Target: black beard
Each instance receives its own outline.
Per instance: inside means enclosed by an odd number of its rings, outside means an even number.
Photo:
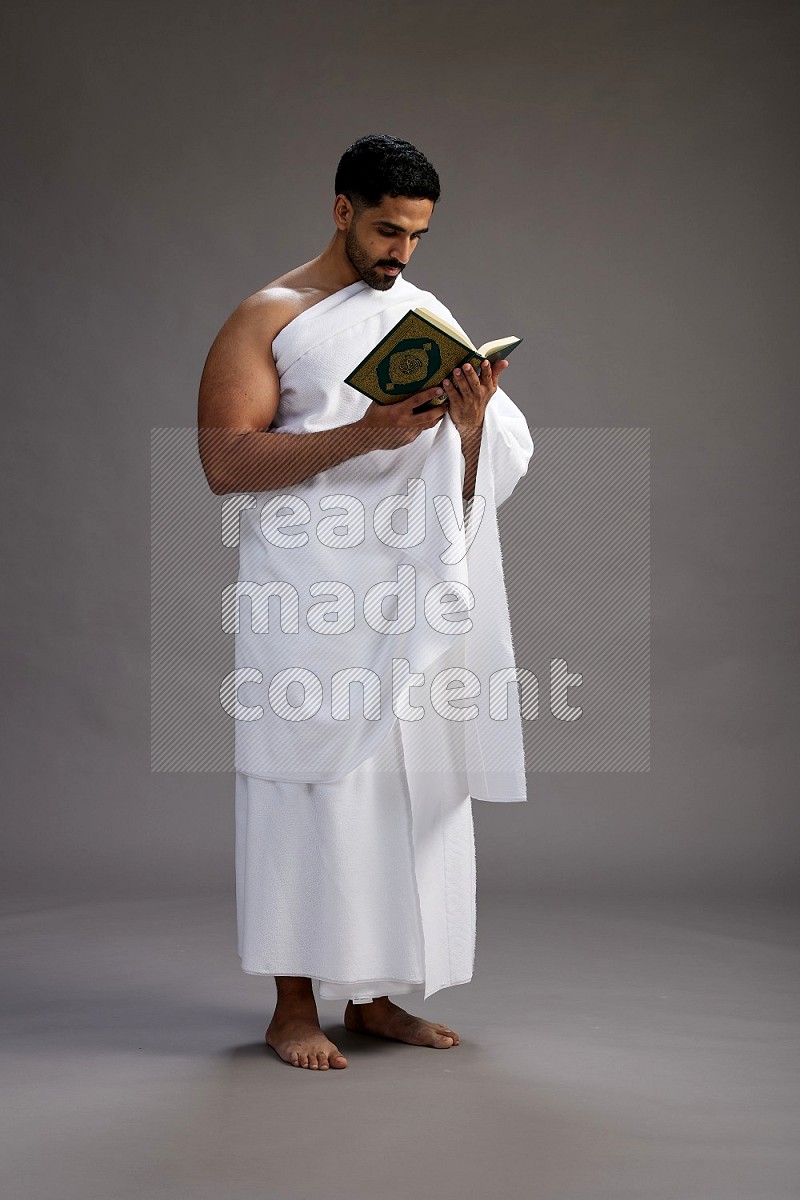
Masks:
[[[386,276],[380,268],[372,265],[357,240],[352,230],[347,231],[345,245],[345,252],[351,264],[364,281],[375,290],[385,291],[390,289],[399,276]]]

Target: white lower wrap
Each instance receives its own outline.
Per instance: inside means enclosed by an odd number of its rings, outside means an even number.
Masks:
[[[366,998],[422,990],[426,998],[442,988],[471,980],[475,947],[475,852],[471,800],[455,760],[453,772],[415,773],[404,770],[401,723],[397,721],[376,754],[338,781],[311,784],[266,780],[236,772],[236,892],[239,953],[244,971],[255,974],[307,976],[318,981],[322,999]],[[443,757],[457,752],[456,744],[444,744]]]

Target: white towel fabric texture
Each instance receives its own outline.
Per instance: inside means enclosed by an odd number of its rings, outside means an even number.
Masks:
[[[362,999],[422,990],[425,998],[444,987],[468,982],[473,974],[476,920],[476,867],[471,800],[457,762],[456,741],[442,744],[443,765],[453,768],[410,792],[403,767],[399,722],[395,724],[374,757],[336,782],[304,783],[266,780],[236,772],[236,884],[238,947],[243,971],[253,974],[302,976],[317,980],[321,999]]]
[[[246,973],[316,978],[322,999],[357,999],[421,989],[425,996],[472,978],[475,942],[475,858],[471,800],[525,801],[526,793],[518,696],[514,685],[502,689],[508,700],[505,720],[489,715],[490,674],[515,668],[496,513],[526,470],[534,447],[523,415],[500,387],[486,408],[475,491],[481,502],[465,532],[461,494],[465,465],[458,432],[448,415],[406,447],[363,454],[281,490],[241,496],[238,591],[228,617],[235,631],[236,711],[252,719],[235,721],[236,888],[239,955]],[[371,402],[342,381],[404,313],[421,304],[461,328],[437,298],[400,278],[384,293],[359,280],[299,314],[272,342],[282,393],[273,428],[288,435],[356,422]],[[465,666],[479,679],[478,717],[468,720],[435,711],[431,681]],[[455,635],[440,621],[426,619],[425,597],[434,586],[461,585],[459,621],[469,616],[473,628]],[[380,695],[364,706],[361,686],[351,686],[348,720],[334,710],[333,676],[347,668],[377,675]],[[367,596],[374,584],[411,577],[413,584],[392,608]],[[423,685],[406,691],[407,707],[393,711],[398,694],[393,669],[400,659]],[[257,592],[264,583],[291,600],[284,611]],[[347,590],[353,594],[352,627],[342,632]],[[320,615],[335,597],[336,626]],[[274,679],[299,681],[270,692]],[[391,514],[406,507],[407,525]],[[316,700],[309,679],[320,681]]]
[[[236,696],[235,768],[248,775],[290,782],[334,781],[371,757],[399,719],[408,772],[441,774],[438,747],[447,725],[460,724],[469,794],[485,800],[517,801],[526,799],[521,723],[517,688],[503,681],[515,668],[496,512],[525,471],[534,448],[524,416],[500,387],[487,405],[480,448],[471,525],[465,526],[461,493],[465,466],[459,434],[449,415],[406,446],[361,454],[284,489],[241,497],[239,579],[226,616],[235,633]],[[432,295],[399,277],[393,288],[383,293],[358,280],[304,311],[279,332],[272,344],[282,390],[274,428],[287,434],[331,428],[357,421],[371,402],[342,381],[407,310],[422,304],[460,328],[451,313]],[[438,680],[440,705],[434,707],[432,662],[451,652],[453,668],[477,681],[478,694],[467,689],[456,704],[443,711],[440,699],[454,696],[449,679]],[[335,709],[334,680],[355,673],[368,681],[349,685],[346,719]],[[446,618],[427,608],[431,595],[457,606]],[[507,705],[500,719],[490,706],[494,678],[501,680],[497,697]],[[404,690],[409,708],[398,707],[404,673],[421,686]],[[393,585],[401,599],[380,598]],[[380,689],[369,706],[368,683]],[[453,633],[453,619],[460,619],[462,632]]]

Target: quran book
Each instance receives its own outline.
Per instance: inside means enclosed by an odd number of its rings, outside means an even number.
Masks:
[[[476,348],[464,335],[439,316],[421,306],[406,313],[347,377],[345,382],[376,403],[389,404],[441,384],[455,369],[469,363],[480,373],[482,359],[493,362],[507,357],[524,339],[511,336],[487,342]],[[413,410],[420,411],[433,406],[430,401]]]

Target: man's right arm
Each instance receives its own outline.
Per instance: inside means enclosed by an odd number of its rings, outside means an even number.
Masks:
[[[201,379],[198,402],[198,432],[200,459],[210,488],[216,494],[273,490],[290,486],[350,458],[381,448],[392,448],[406,444],[442,419],[447,405],[414,415],[412,408],[442,391],[433,388],[389,406],[371,404],[361,419],[353,423],[316,432],[292,433],[270,429],[280,401],[280,382],[272,351],[272,341],[287,319],[287,306],[279,293],[259,293],[245,300],[225,323],[209,351]]]

